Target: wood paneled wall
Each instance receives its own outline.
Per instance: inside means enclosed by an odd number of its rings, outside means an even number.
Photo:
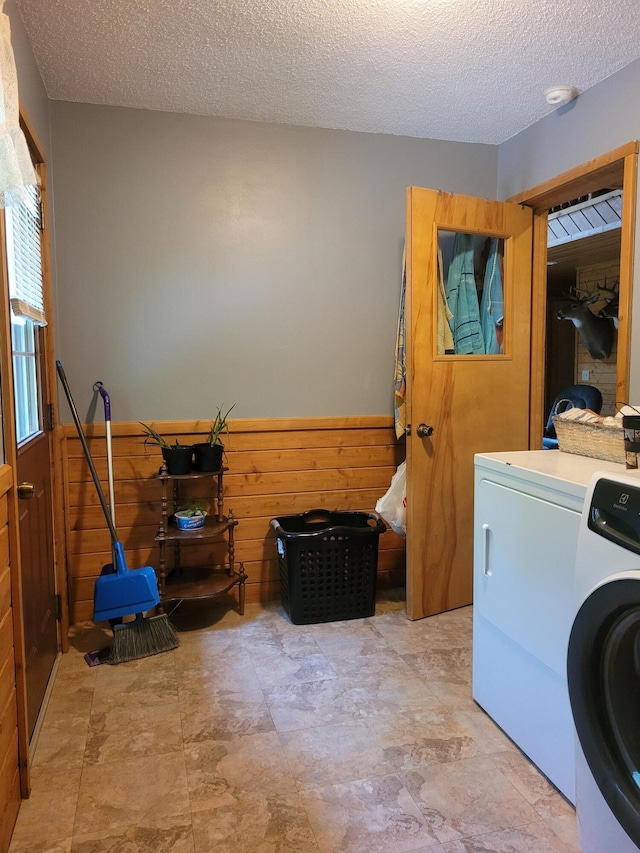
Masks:
[[[7,850],[21,801],[19,769],[18,696],[17,697],[14,643],[13,598],[13,586],[9,556],[8,498],[7,493],[12,481],[11,469],[6,464],[0,467],[0,850]]]
[[[248,578],[246,586],[247,601],[278,600],[279,592],[275,538],[269,523],[273,517],[316,509],[373,511],[378,498],[386,491],[397,466],[404,457],[404,446],[396,442],[391,417],[360,417],[231,421],[225,464],[230,468],[225,475],[225,512],[232,510],[239,523],[235,532],[237,562],[243,562]],[[63,448],[67,558],[72,623],[92,619],[94,582],[104,564],[110,562],[110,540],[99,501],[73,424],[64,426]],[[141,427],[134,423],[112,424],[117,527],[130,568],[157,564],[158,553],[154,540],[160,518],[160,485],[154,476],[162,462],[159,449],[145,446]],[[381,536],[378,569],[380,586],[404,584],[404,540],[389,530]],[[208,428],[208,422],[154,422],[154,428],[170,441],[178,439],[183,443],[202,440]],[[107,462],[104,424],[87,426],[88,443],[106,494],[107,490]],[[211,546],[189,545],[193,558],[199,563],[215,556]],[[192,494],[207,499],[207,481],[199,480]]]

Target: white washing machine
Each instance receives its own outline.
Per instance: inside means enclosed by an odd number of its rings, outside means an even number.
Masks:
[[[582,853],[633,853],[640,849],[640,474],[629,472],[624,474],[599,473],[593,476],[587,492],[579,530],[575,576],[575,617],[569,641],[567,667],[570,702],[576,729],[576,806]]]

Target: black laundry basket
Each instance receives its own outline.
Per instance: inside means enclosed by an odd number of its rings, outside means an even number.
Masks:
[[[386,530],[385,524],[376,515],[362,512],[334,512],[318,509],[300,514],[275,518],[270,522],[277,535],[281,596],[282,603],[293,624],[305,624],[361,618],[374,615],[375,605],[379,535]]]

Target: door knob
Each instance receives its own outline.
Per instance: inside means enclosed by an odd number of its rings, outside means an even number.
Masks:
[[[18,496],[21,499],[31,499],[35,497],[35,485],[32,483],[24,482],[19,484],[17,488]]]
[[[422,423],[417,427],[416,433],[420,438],[424,438],[432,436],[434,429],[433,427]]]

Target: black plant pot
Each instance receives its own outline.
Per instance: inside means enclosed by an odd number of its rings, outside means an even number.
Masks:
[[[162,448],[162,454],[169,474],[176,475],[186,474],[190,473],[192,465],[193,447],[178,447]]]
[[[221,444],[198,443],[194,445],[195,461],[195,470],[202,472],[217,472],[222,466],[222,460],[224,448]]]

